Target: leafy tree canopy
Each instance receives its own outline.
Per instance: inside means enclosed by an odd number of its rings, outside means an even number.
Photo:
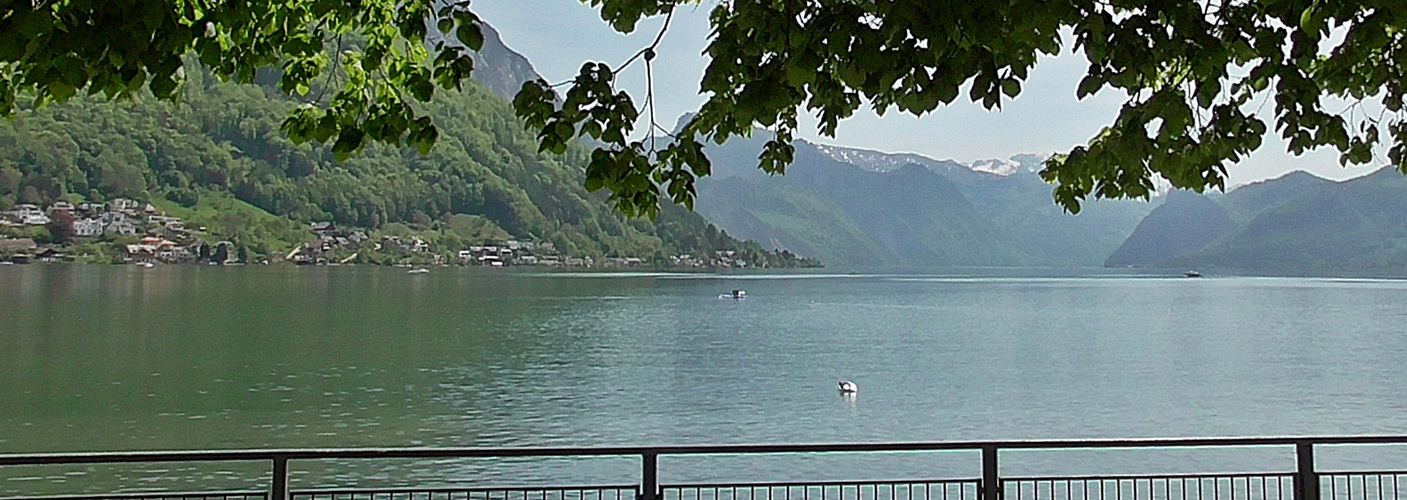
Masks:
[[[1369,163],[1378,144],[1388,144],[1388,160],[1402,168],[1407,157],[1407,123],[1401,116],[1407,57],[1407,5],[1399,0],[1007,0],[999,2],[940,2],[928,0],[727,0],[712,7],[711,62],[700,82],[708,99],[682,129],[662,142],[634,138],[643,107],[613,85],[620,68],[588,62],[560,96],[547,82],[527,83],[514,101],[518,114],[537,130],[541,148],[561,153],[574,136],[596,140],[585,182],[590,190],[607,189],[618,208],[629,215],[656,215],[661,194],[690,206],[696,178],[711,171],[701,144],[749,134],[759,125],[775,132],[758,159],[762,170],[780,174],[793,159],[792,139],[803,111],[819,117],[821,132],[833,136],[839,121],[865,106],[922,115],[965,96],[992,109],[1017,95],[1039,56],[1057,54],[1070,42],[1091,62],[1077,96],[1113,89],[1131,96],[1114,122],[1088,143],[1047,162],[1041,176],[1055,185],[1055,201],[1074,212],[1087,197],[1148,197],[1156,176],[1196,191],[1224,187],[1226,168],[1257,149],[1273,124],[1294,153],[1329,145],[1340,152],[1342,163]],[[478,50],[483,38],[466,0],[284,0],[276,2],[233,0],[12,0],[0,14],[0,113],[13,113],[20,96],[34,95],[40,104],[83,92],[119,97],[146,87],[159,97],[174,98],[181,78],[181,57],[191,51],[216,75],[249,83],[261,66],[281,67],[280,89],[306,99],[283,123],[292,139],[330,142],[341,159],[374,141],[430,148],[439,132],[414,102],[428,102],[436,89],[457,87],[473,68],[465,49]],[[602,18],[618,31],[631,33],[645,17],[671,15],[678,6],[702,0],[582,0],[599,8]],[[1325,109],[1327,98],[1380,101],[1384,114],[1344,113]],[[319,87],[339,88],[329,100],[309,93]],[[655,55],[651,46],[637,56],[647,67]]]
[[[261,67],[281,68],[279,87],[287,94],[305,97],[307,104],[291,112],[282,129],[295,140],[333,141],[332,151],[343,159],[372,140],[399,145],[407,142],[427,152],[438,136],[437,128],[411,104],[430,100],[436,88],[458,88],[472,70],[473,61],[465,49],[478,50],[484,41],[476,18],[468,9],[468,1],[396,0],[277,0],[6,0],[0,10],[0,114],[12,115],[20,97],[34,95],[36,104],[67,100],[79,92],[124,98],[145,87],[159,98],[174,99],[184,78],[183,57],[192,52],[217,76],[250,84]],[[309,95],[312,88],[341,87],[330,99]],[[355,46],[343,46],[344,40],[356,40]]]

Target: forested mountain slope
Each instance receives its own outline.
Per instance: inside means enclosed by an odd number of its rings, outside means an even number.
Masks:
[[[1407,276],[1407,200],[1407,178],[1393,168],[1386,168],[1371,175],[1336,183],[1331,182],[1311,191],[1268,207],[1229,234],[1201,250],[1178,257],[1173,264],[1183,267],[1193,266],[1205,269],[1284,275],[1346,275]]]
[[[1233,230],[1236,226],[1224,208],[1205,196],[1182,191],[1173,191],[1166,196],[1166,200],[1141,221],[1133,233],[1106,261],[1106,265],[1111,267],[1134,266],[1151,263],[1156,264],[1166,264],[1181,255],[1203,248],[1211,242]]]
[[[534,137],[523,129],[507,101],[479,86],[470,84],[461,92],[441,92],[428,109],[439,127],[439,142],[429,155],[375,145],[343,162],[334,161],[328,147],[292,144],[279,127],[294,102],[266,86],[220,83],[189,67],[191,75],[178,104],[159,102],[146,96],[115,104],[86,98],[25,113],[0,125],[0,209],[16,203],[45,203],[58,199],[165,198],[190,206],[199,205],[202,193],[227,193],[259,209],[301,222],[330,221],[342,226],[381,228],[394,222],[425,230],[443,225],[455,214],[476,215],[514,238],[550,242],[567,255],[658,258],[683,253],[697,254],[729,249],[778,264],[786,259],[713,230],[701,216],[675,206],[665,207],[657,221],[626,219],[611,209],[602,196],[583,189],[584,148],[573,149],[564,158],[538,153]],[[449,247],[475,243],[450,239]],[[258,234],[243,234],[244,240],[258,240]],[[256,248],[261,253],[283,249]]]
[[[1178,192],[1149,216],[1109,260],[1109,266],[1180,269],[1259,274],[1311,275],[1407,275],[1407,193],[1407,178],[1394,169],[1386,168],[1371,175],[1336,183],[1301,171],[1238,188],[1223,196],[1214,197]]]

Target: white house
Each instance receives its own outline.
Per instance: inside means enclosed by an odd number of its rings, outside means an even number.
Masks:
[[[81,237],[90,237],[99,236],[103,234],[104,225],[100,219],[82,219],[74,221],[73,225],[74,235]]]
[[[141,206],[141,204],[135,200],[124,198],[119,198],[111,201],[109,204],[111,210],[121,212],[119,211],[134,210]]]
[[[11,210],[10,215],[21,224],[26,225],[43,225],[47,224],[52,220],[38,207],[31,204],[21,204],[16,206]]]
[[[133,235],[138,233],[136,226],[127,220],[116,220],[116,221],[105,223],[103,227],[103,234],[108,236],[129,235]]]

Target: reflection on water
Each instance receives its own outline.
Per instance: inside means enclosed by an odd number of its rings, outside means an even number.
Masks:
[[[620,445],[1239,435],[1407,433],[1407,337],[1400,333],[1407,311],[1407,283],[1388,280],[1207,279],[938,275],[536,275],[449,269],[422,276],[370,268],[25,267],[0,268],[0,453],[70,451],[289,447]],[[514,482],[634,481],[638,461],[620,458],[542,461],[477,460],[295,463],[295,485]],[[669,480],[827,478],[842,470],[853,479],[971,475],[976,455],[932,453],[848,456],[666,457],[662,464]],[[104,487],[189,489],[193,485],[252,487],[268,474],[263,463],[220,468],[180,464],[173,466],[18,468],[0,471],[0,495],[45,488],[58,492]],[[1260,450],[1064,453],[1058,461],[1034,451],[1003,455],[1003,469],[1023,473],[1169,470],[1289,468],[1288,450]],[[1331,450],[1320,458],[1323,468],[1398,459],[1401,449]],[[836,380],[855,380],[866,396],[836,394]],[[718,292],[747,289],[747,301],[719,301]]]

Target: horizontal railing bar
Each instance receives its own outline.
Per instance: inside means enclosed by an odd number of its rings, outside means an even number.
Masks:
[[[851,481],[777,482],[735,483],[661,484],[661,489],[708,489],[731,488],[773,488],[819,486],[860,486],[879,485],[883,486],[896,485],[951,485],[958,484],[965,485],[978,483],[981,479],[973,478],[971,479],[902,480],[885,480],[875,481],[859,480]]]
[[[187,499],[191,498],[244,497],[267,498],[267,491],[217,491],[213,492],[155,492],[133,493],[77,495],[0,497],[0,500],[86,500],[109,499],[180,498]]]
[[[1407,444],[1407,436],[1340,436],[1336,437],[1243,437],[1062,440],[972,441],[745,445],[693,445],[610,447],[432,448],[301,449],[67,453],[0,455],[0,465],[37,465],[156,462],[264,461],[280,457],[297,460],[336,459],[404,459],[621,456],[649,454],[663,455],[710,455],[875,452],[974,451],[989,447],[1007,450],[1030,449],[1094,449],[1236,447],[1281,446],[1307,442],[1318,445]]]
[[[1318,476],[1384,476],[1407,475],[1407,471],[1358,471],[1317,471]]]
[[[1211,473],[1185,474],[1110,475],[1068,476],[1020,477],[1002,477],[1003,481],[1012,482],[1084,481],[1147,480],[1167,479],[1171,480],[1194,479],[1235,479],[1258,478],[1290,479],[1294,477],[1295,472],[1273,472],[1259,473],[1247,472],[1245,473],[1229,473],[1225,474]]]
[[[582,486],[547,486],[481,487],[444,487],[422,488],[413,487],[393,488],[376,488],[372,489],[350,488],[295,490],[290,491],[289,496],[334,495],[367,494],[429,493],[497,492],[502,491],[528,491],[532,492],[547,491],[600,491],[623,490],[639,490],[639,485],[584,485]]]

